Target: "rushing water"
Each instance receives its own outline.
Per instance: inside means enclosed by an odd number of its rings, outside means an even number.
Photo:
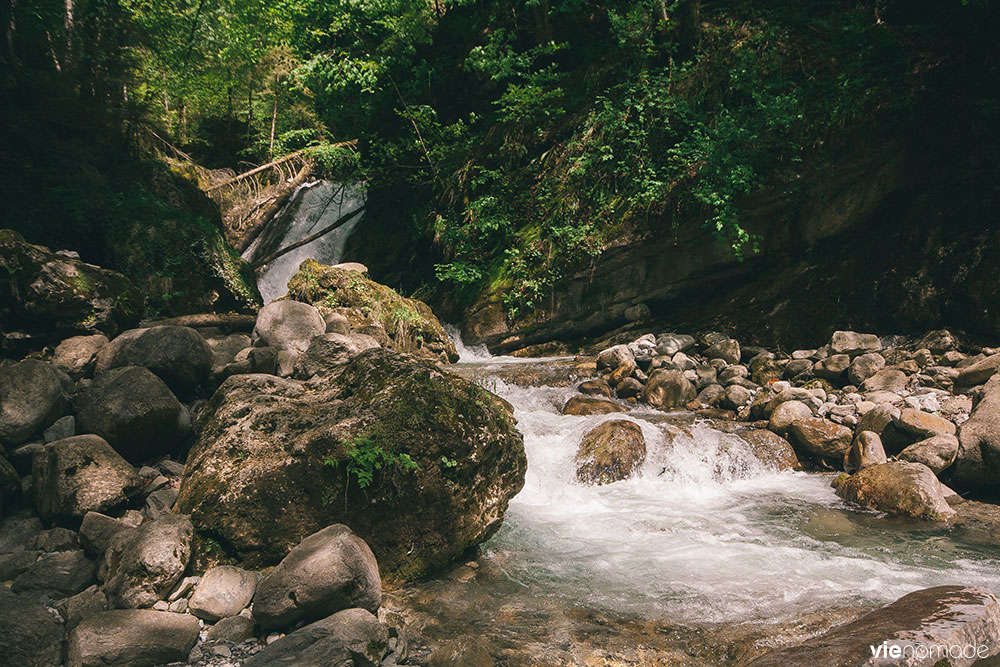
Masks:
[[[635,478],[604,486],[584,486],[575,480],[574,456],[582,435],[609,416],[563,416],[559,409],[575,391],[575,383],[567,387],[521,386],[503,380],[512,364],[535,365],[554,362],[496,357],[460,346],[459,372],[476,379],[513,404],[529,460],[524,489],[511,501],[502,530],[485,545],[484,557],[501,565],[504,575],[536,599],[559,600],[575,606],[695,624],[770,621],[793,618],[815,610],[889,602],[913,590],[944,584],[977,584],[1000,590],[1000,565],[995,552],[954,540],[944,526],[898,521],[850,508],[832,492],[830,475],[770,470],[755,460],[738,437],[695,423],[683,431],[665,422],[661,412],[634,410],[623,417],[640,424],[647,443],[647,460]]]
[[[301,185],[291,196],[285,205],[244,253],[243,257],[252,263],[322,230],[365,203],[365,191],[361,184],[344,184],[320,180]],[[288,280],[293,276],[302,261],[311,258],[325,264],[335,264],[341,261],[346,240],[363,217],[363,213],[356,216],[344,225],[317,239],[279,257],[257,270],[258,285],[265,304],[286,294]]]

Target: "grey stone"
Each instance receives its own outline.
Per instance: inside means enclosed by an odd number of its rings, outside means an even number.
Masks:
[[[49,667],[62,664],[64,633],[63,625],[43,606],[11,592],[7,587],[0,585],[0,662],[6,667]]]
[[[829,347],[832,354],[845,354],[853,356],[870,352],[876,352],[882,349],[882,345],[878,337],[872,334],[866,334],[849,331],[835,331],[832,336]]]
[[[76,422],[75,417],[71,415],[67,415],[58,419],[43,432],[43,442],[49,443],[74,436],[76,433]]]
[[[300,620],[315,620],[344,609],[359,607],[375,613],[381,602],[381,583],[375,558],[367,544],[353,533],[346,525],[335,524],[306,537],[273,569],[266,574],[258,584],[253,602],[255,620],[265,629],[288,627]]]
[[[71,530],[60,527],[45,530],[38,534],[32,542],[31,547],[37,550],[48,553],[62,551],[76,550],[80,548],[80,543],[77,533]]]
[[[218,566],[208,570],[197,585],[189,601],[189,607],[192,614],[209,622],[214,622],[224,618],[236,615],[250,604],[256,588],[257,578],[255,574],[234,566]]]
[[[848,380],[855,385],[860,385],[866,380],[884,368],[886,364],[884,357],[880,354],[873,352],[860,355],[856,357],[852,360],[848,369]]]
[[[966,387],[981,384],[990,379],[1000,368],[1000,354],[995,354],[973,364],[963,368],[955,380],[956,385]]]
[[[106,556],[109,572],[104,586],[111,606],[115,608],[136,608],[149,606],[164,597],[182,577],[190,557],[193,528],[188,516],[181,515],[167,515],[137,528],[122,530],[113,537]]]
[[[0,517],[3,517],[3,504],[6,499],[19,496],[21,488],[21,479],[17,471],[6,458],[0,455]]]
[[[24,443],[33,435],[50,425],[64,413],[68,404],[67,388],[70,384],[69,377],[48,363],[32,359],[5,366],[0,374],[0,444],[14,446]]]
[[[734,339],[726,339],[718,342],[710,346],[704,353],[707,358],[712,359],[721,359],[731,365],[740,363],[741,357],[740,344]]]
[[[327,374],[334,372],[362,352],[366,350],[380,347],[379,343],[375,338],[362,334],[350,334],[326,333],[314,337],[305,353],[298,357],[292,377],[307,379],[317,375]]]
[[[352,658],[355,664],[379,664],[388,646],[388,633],[375,616],[363,609],[354,608],[341,611],[276,640],[245,663],[243,667],[328,667],[332,665],[349,665]]]
[[[146,516],[152,519],[156,519],[170,513],[175,503],[179,493],[179,488],[174,487],[172,488],[163,488],[156,491],[147,496],[143,510]]]
[[[259,311],[253,334],[254,339],[279,350],[290,351],[297,355],[306,351],[313,337],[325,333],[326,324],[323,318],[315,308],[307,304],[296,301],[285,300],[271,302]]]
[[[902,450],[898,456],[899,460],[921,463],[930,468],[935,474],[939,474],[953,464],[958,452],[959,444],[956,436],[949,434],[936,434],[908,446]]]
[[[671,357],[680,352],[686,351],[695,345],[695,339],[689,335],[677,334],[664,334],[656,338],[656,350],[657,354]]]
[[[863,392],[889,392],[898,394],[906,390],[907,379],[905,373],[896,369],[883,369],[866,379],[862,385]]]
[[[243,350],[251,347],[252,343],[251,338],[245,334],[231,334],[227,336],[206,339],[206,342],[212,354],[212,368],[221,368],[234,361],[237,355]]]
[[[213,365],[213,353],[205,339],[194,329],[181,326],[155,326],[147,329],[133,330],[138,333],[126,332],[104,347],[98,356],[97,374],[119,367],[144,367],[159,377],[176,395],[190,397],[206,384]]]
[[[983,490],[1000,486],[1000,375],[995,375],[985,384],[981,397],[968,420],[958,430],[959,448],[956,460],[953,467],[951,484],[960,490]]]
[[[786,401],[778,405],[771,414],[768,424],[768,428],[779,435],[786,435],[794,422],[813,417],[813,412],[811,408],[804,403],[797,401]]]
[[[254,636],[254,621],[242,615],[238,615],[220,620],[208,630],[207,637],[207,641],[226,641],[238,644],[250,639]]]
[[[817,377],[834,381],[839,381],[843,379],[845,374],[849,368],[851,361],[849,355],[843,354],[835,354],[815,363],[812,369],[813,374]]]
[[[41,552],[30,550],[24,550],[0,554],[0,582],[7,581],[11,581],[21,574],[26,571],[35,563]]]
[[[90,376],[93,372],[97,354],[109,342],[107,337],[101,334],[86,336],[75,336],[62,341],[55,349],[52,360],[53,365],[67,373],[74,380]]]
[[[57,608],[65,623],[67,631],[71,631],[82,621],[96,614],[107,610],[107,598],[98,586],[94,585],[62,601]]]
[[[43,528],[40,520],[32,514],[26,513],[21,513],[6,518],[0,522],[0,554],[16,552],[26,550],[38,534],[42,532]]]
[[[329,333],[347,334],[351,333],[351,327],[348,318],[340,312],[330,312],[325,317],[326,328],[324,332]]]
[[[598,370],[607,370],[614,371],[623,364],[634,363],[634,356],[627,345],[617,345],[601,351],[597,357],[597,366]]]
[[[110,545],[113,537],[119,532],[130,526],[119,520],[94,511],[85,514],[79,532],[81,544],[87,553],[93,557],[102,556]]]
[[[82,550],[43,554],[23,573],[14,580],[11,588],[16,593],[47,594],[54,598],[66,597],[81,592],[96,581],[96,569],[94,563],[86,558]]]
[[[194,616],[149,610],[113,610],[96,614],[82,621],[72,632],[69,641],[67,667],[152,667],[169,663],[185,661],[198,638],[199,630],[198,620]]]

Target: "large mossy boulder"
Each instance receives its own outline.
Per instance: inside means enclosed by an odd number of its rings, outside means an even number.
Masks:
[[[288,282],[288,294],[291,298],[343,314],[355,331],[385,339],[378,341],[392,349],[437,361],[454,362],[458,360],[457,351],[441,324],[428,306],[421,301],[401,296],[391,288],[371,280],[361,271],[324,265],[310,259],[301,264],[298,272]]]
[[[0,332],[4,348],[17,348],[23,344],[35,347],[73,335],[102,333],[111,336],[137,323],[143,308],[142,296],[133,284],[123,275],[82,261],[67,254],[56,253],[45,247],[28,243],[20,234],[10,230],[0,230]]]
[[[523,486],[526,463],[522,439],[504,402],[477,385],[446,372],[431,363],[383,349],[361,352],[341,373],[307,383],[265,375],[232,376],[225,381],[202,412],[198,440],[190,452],[176,509],[189,514],[204,544],[212,544],[212,554],[225,555],[253,569],[276,564],[305,537],[333,523],[345,523],[373,549],[383,576],[390,580],[408,579],[446,564],[499,530],[508,502]]]

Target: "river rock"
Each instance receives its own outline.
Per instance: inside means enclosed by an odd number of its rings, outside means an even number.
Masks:
[[[785,367],[769,357],[765,355],[757,355],[749,363],[750,380],[759,385],[765,385],[772,380],[777,380],[782,377]]]
[[[234,376],[226,380],[203,410],[199,439],[190,452],[175,511],[190,513],[197,529],[225,544],[244,566],[257,568],[278,563],[302,538],[334,523],[346,523],[379,554],[383,576],[403,579],[446,564],[499,530],[508,502],[522,487],[526,465],[522,441],[508,406],[478,385],[451,374],[429,362],[381,348],[366,351],[350,362],[339,375],[305,383],[263,375]],[[374,472],[369,484],[361,489],[356,474],[348,474],[349,447],[405,455],[417,466],[389,463]]]
[[[851,363],[850,357],[845,354],[836,354],[828,357],[815,363],[812,368],[813,374],[817,377],[833,381],[837,381],[842,380]]]
[[[796,401],[804,404],[810,408],[810,414],[814,414],[822,404],[822,401],[815,396],[811,391],[801,388],[788,388],[780,391],[768,399],[763,409],[763,417],[769,418],[778,406],[786,402],[792,401]]]
[[[313,337],[325,333],[326,323],[317,309],[308,304],[297,301],[283,300],[270,302],[259,311],[253,334],[253,338],[279,350],[289,350],[297,354],[304,353],[308,348]]]
[[[730,410],[738,410],[749,403],[753,397],[753,392],[745,387],[737,384],[734,384],[727,387],[723,396],[719,403],[719,407]]]
[[[927,438],[939,434],[955,435],[957,429],[954,423],[941,417],[911,408],[905,408],[900,411],[899,415],[893,418],[893,424],[902,431],[921,438]]]
[[[686,351],[695,345],[696,341],[692,336],[681,334],[672,334],[663,334],[656,338],[656,352],[657,354],[671,357],[680,352]]]
[[[949,519],[956,513],[946,502],[941,484],[931,469],[920,463],[897,461],[866,467],[838,484],[836,492],[842,498],[886,513],[931,520]]]
[[[832,336],[829,345],[829,349],[833,355],[844,354],[851,356],[851,357],[871,352],[877,352],[883,348],[879,339],[876,335],[859,333],[848,331],[835,331]]]
[[[711,345],[704,353],[705,357],[712,359],[720,359],[731,365],[740,363],[741,357],[740,344],[734,339],[724,339]]]
[[[658,369],[651,374],[643,390],[642,400],[651,406],[663,409],[670,409],[683,407],[696,397],[697,393],[693,384],[687,379],[682,371]]]
[[[866,380],[885,367],[886,363],[884,357],[880,354],[874,352],[863,354],[856,357],[852,360],[848,369],[848,378],[851,383],[855,385],[860,385]]]
[[[0,445],[16,446],[24,442],[63,415],[68,405],[67,389],[71,386],[68,377],[49,363],[28,359],[21,362],[4,366],[0,375]]]
[[[341,611],[328,617],[305,626],[273,642],[245,663],[243,667],[328,667],[332,665],[379,665],[388,648],[389,637],[387,631],[369,611],[355,608]]]
[[[942,586],[911,593],[854,621],[837,627],[800,645],[775,650],[750,663],[751,667],[816,667],[830,665],[903,665],[915,667],[931,667],[935,665],[970,666],[980,658],[987,658],[1000,653],[1000,604],[993,592],[985,588]],[[929,648],[953,646],[983,651],[968,658],[942,658],[940,653],[930,654]],[[872,654],[873,650],[879,651],[885,647],[885,658],[876,659]]]
[[[959,444],[957,437],[950,434],[936,434],[908,446],[902,450],[898,456],[899,460],[921,463],[927,466],[937,475],[952,465],[957,455]]]
[[[603,485],[629,478],[644,462],[646,454],[646,444],[640,427],[633,422],[625,420],[611,420],[602,423],[584,435],[576,455],[576,477],[581,483]]]
[[[199,622],[194,616],[151,610],[128,609],[107,611],[92,616],[81,622],[71,633],[68,648],[67,667],[151,667],[177,662],[184,662],[197,641],[199,632]]]
[[[98,434],[127,460],[135,464],[169,453],[179,448],[189,428],[187,412],[163,381],[144,367],[122,367],[99,375],[82,393],[77,401],[77,421],[80,432]]]
[[[71,631],[82,621],[90,617],[107,610],[107,598],[97,585],[93,585],[82,591],[60,602],[57,609],[64,620],[67,631]]]
[[[314,337],[305,353],[298,358],[292,376],[299,379],[307,379],[319,374],[328,374],[335,371],[365,350],[381,347],[379,342],[370,336],[362,334],[350,334],[326,333]]]
[[[853,433],[851,429],[820,417],[812,417],[793,421],[789,428],[789,438],[796,450],[805,452],[812,455],[833,460],[838,463],[842,462],[845,453],[851,445]]]
[[[131,527],[121,520],[97,512],[91,511],[84,516],[79,530],[80,542],[87,553],[92,557],[99,557],[104,555],[111,543],[113,537],[122,530]]]
[[[115,452],[103,438],[95,435],[81,435],[47,444],[34,458],[32,481],[33,495],[38,512],[44,519],[80,517],[91,511],[103,512],[121,504],[142,487],[142,480],[131,465]]]
[[[208,630],[207,637],[207,642],[222,641],[238,644],[253,638],[255,634],[255,622],[250,618],[243,615],[238,615],[222,619],[215,624]]]
[[[907,379],[905,373],[896,369],[883,369],[866,379],[862,385],[862,390],[866,392],[890,392],[894,394],[899,394],[905,391]],[[870,396],[868,400],[874,400]]]
[[[221,368],[234,361],[239,353],[248,348],[252,349],[252,339],[247,334],[235,333],[225,336],[215,337],[206,339],[206,342],[212,354],[212,368],[215,369]]]
[[[193,528],[189,517],[182,515],[168,515],[136,528],[127,528],[119,531],[112,537],[105,557],[108,569],[104,589],[113,608],[134,608],[147,607],[162,599],[181,578],[190,558]]]
[[[572,396],[564,406],[562,412],[565,415],[581,416],[618,413],[627,411],[624,406],[610,399],[605,399],[594,396]]]
[[[235,616],[248,606],[253,598],[257,583],[257,575],[234,566],[218,566],[210,569],[202,576],[188,602],[190,612],[200,618],[213,623],[223,618]],[[324,572],[319,576],[325,576]]]
[[[0,585],[0,661],[7,667],[50,667],[62,664],[64,636],[63,626],[44,606],[10,591],[6,586]]]
[[[53,365],[68,374],[70,378],[76,380],[84,377],[88,377],[92,374],[98,353],[109,341],[107,337],[102,334],[93,334],[95,335],[71,337],[61,342],[55,349],[52,360]]]
[[[601,379],[583,381],[578,387],[578,389],[582,394],[596,396],[602,396],[610,399],[612,395],[611,388],[605,380]]]
[[[266,573],[259,583],[253,601],[254,618],[263,629],[280,629],[289,627],[301,620],[309,622],[323,618],[342,610],[359,607],[373,613],[377,612],[382,596],[378,566],[369,546],[345,525],[335,524],[307,537],[288,554],[275,568]]]
[[[183,397],[191,397],[206,384],[213,365],[213,353],[205,339],[194,329],[181,326],[156,326],[150,328],[127,332],[102,349],[99,355],[98,373],[120,367],[142,367],[148,369],[164,382],[176,394]]]
[[[634,363],[634,356],[627,345],[622,344],[611,347],[601,351],[597,357],[597,366],[599,371],[604,370],[608,370],[612,371],[618,368],[624,364]]]
[[[813,410],[807,405],[798,401],[786,401],[778,405],[772,412],[768,422],[768,428],[772,431],[779,435],[783,435],[787,434],[792,424],[797,421],[813,417]]]
[[[955,380],[956,385],[963,387],[968,387],[984,383],[992,377],[1000,368],[1000,354],[995,354],[982,360],[963,368]]]
[[[755,457],[769,467],[779,470],[795,469],[799,467],[799,462],[792,446],[786,439],[769,430],[751,428],[736,431],[736,434],[748,444]]]
[[[951,482],[954,486],[969,490],[993,488],[1000,485],[1000,375],[994,375],[984,386],[981,397],[968,420],[958,430],[959,448],[953,468]]]
[[[75,550],[43,554],[24,572],[14,580],[11,589],[16,593],[45,594],[54,598],[64,598],[80,592],[95,582],[96,569],[94,563],[86,558],[83,550]]]
[[[853,473],[871,466],[888,462],[879,434],[872,431],[858,430],[850,448],[845,452],[843,464],[844,470],[849,473]]]

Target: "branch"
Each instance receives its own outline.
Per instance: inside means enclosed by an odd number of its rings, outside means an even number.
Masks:
[[[255,270],[285,254],[309,243],[342,226],[363,212],[367,204],[362,204],[361,206],[349,213],[343,216],[333,223],[320,231],[284,248],[266,257],[251,263],[251,268]]]

